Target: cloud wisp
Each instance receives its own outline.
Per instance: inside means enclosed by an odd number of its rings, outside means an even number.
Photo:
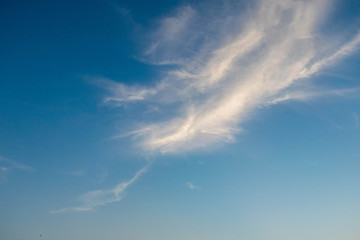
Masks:
[[[2,183],[6,181],[6,177],[12,169],[22,170],[23,171],[30,172],[34,172],[35,170],[35,169],[29,166],[22,163],[11,160],[4,157],[0,156],[0,183]]]
[[[81,196],[80,200],[81,200],[82,204],[76,207],[68,207],[56,210],[51,210],[50,213],[54,214],[58,213],[73,212],[80,212],[91,211],[101,206],[104,206],[108,204],[120,201],[124,198],[126,189],[136,181],[142,175],[148,170],[149,166],[146,166],[135,173],[135,174],[130,180],[118,183],[114,188],[108,189],[97,190],[88,192]]]
[[[172,64],[165,76],[152,87],[130,86],[104,79],[103,85],[113,93],[105,101],[118,106],[138,102],[159,107],[155,114],[162,116],[151,122],[145,122],[130,133],[135,136],[143,149],[161,153],[180,152],[209,146],[221,142],[232,142],[241,130],[241,124],[262,107],[293,99],[300,100],[316,95],[309,92],[310,78],[335,64],[344,57],[355,52],[360,42],[360,33],[355,33],[350,40],[331,40],[319,30],[329,12],[331,2],[323,0],[312,1],[272,0],[263,0],[258,2],[245,11],[235,4],[225,7],[222,11],[210,12],[197,10],[190,6],[179,8],[172,18],[167,17],[155,32],[156,37],[144,56],[155,64]]]
[[[60,173],[73,176],[78,177],[83,177],[86,173],[86,171],[82,169],[78,169],[80,170],[68,171],[59,171],[59,173]]]
[[[0,157],[0,162],[5,163],[8,167],[17,169],[29,172],[33,172],[35,171],[34,168],[31,167],[22,163],[18,162],[5,158],[1,156]]]
[[[186,187],[191,190],[201,189],[202,188],[198,186],[193,184],[192,182],[186,182]]]

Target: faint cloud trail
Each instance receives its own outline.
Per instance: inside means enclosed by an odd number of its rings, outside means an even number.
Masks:
[[[141,176],[149,169],[150,165],[147,165],[135,173],[133,177],[130,180],[118,183],[115,187],[110,189],[100,190],[91,191],[81,196],[82,205],[75,207],[68,207],[56,210],[52,210],[48,213],[54,214],[58,213],[71,212],[91,211],[96,209],[97,207],[104,206],[111,203],[117,202],[123,199],[125,195],[125,190],[137,180]]]
[[[7,164],[10,168],[14,168],[30,172],[34,172],[35,171],[34,168],[31,167],[22,163],[18,162],[5,158],[1,156],[0,157],[0,162],[3,162]]]
[[[83,177],[86,173],[86,171],[82,169],[78,169],[80,170],[66,171],[59,171],[59,173],[60,173],[73,176],[78,177]]]
[[[35,172],[35,169],[29,166],[19,162],[14,161],[4,157],[0,156],[0,183],[2,183],[6,182],[7,175],[14,169],[20,170],[28,172]]]

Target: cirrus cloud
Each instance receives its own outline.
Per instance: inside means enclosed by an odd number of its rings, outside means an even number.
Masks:
[[[319,0],[315,1],[272,0],[259,2],[245,11],[235,4],[226,7],[221,11],[214,12],[198,11],[190,6],[179,8],[174,17],[167,17],[156,31],[156,38],[144,54],[144,58],[155,64],[174,64],[158,82],[154,87],[131,86],[102,79],[102,84],[113,93],[104,100],[117,106],[138,102],[155,104],[162,117],[158,121],[145,122],[130,133],[139,138],[142,149],[164,153],[184,151],[210,146],[215,143],[234,141],[237,133],[241,132],[241,124],[250,118],[251,114],[262,107],[293,99],[301,100],[321,94],[321,91],[313,93],[307,88],[310,78],[336,63],[344,57],[355,52],[360,42],[360,33],[354,33],[352,39],[324,42],[325,37],[319,30],[329,12],[330,1]],[[325,90],[323,94],[340,90]]]

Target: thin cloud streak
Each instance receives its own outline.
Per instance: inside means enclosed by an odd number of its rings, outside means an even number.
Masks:
[[[6,179],[9,173],[14,169],[20,170],[28,172],[34,172],[35,170],[35,169],[22,163],[11,160],[4,157],[0,156],[0,183],[2,183],[6,182]]]
[[[85,175],[86,173],[86,171],[82,169],[78,170],[72,171],[59,171],[59,172],[67,175],[71,175],[77,177],[81,177]]]
[[[5,163],[8,167],[6,168],[13,168],[29,172],[33,172],[35,171],[34,168],[33,168],[22,163],[18,162],[5,158],[1,156],[0,157],[0,162],[1,162]]]
[[[323,90],[317,89],[319,90],[315,90],[308,88],[310,89],[288,92],[284,93],[278,98],[273,99],[269,104],[270,105],[276,104],[287,101],[292,100],[307,101],[326,96],[336,96],[341,97],[358,96],[360,92],[360,88],[353,88],[337,89]]]
[[[75,207],[68,207],[57,210],[52,210],[48,213],[54,214],[58,213],[73,212],[78,212],[91,211],[101,206],[104,206],[111,203],[117,202],[121,200],[125,197],[125,190],[131,185],[142,175],[149,169],[149,166],[146,166],[135,173],[135,174],[130,180],[118,183],[114,188],[91,191],[81,196],[82,205]]]
[[[263,107],[293,99],[303,100],[319,94],[327,94],[328,90],[314,94],[308,91],[307,86],[310,77],[335,64],[341,59],[357,50],[360,40],[360,31],[350,40],[339,45],[327,40],[327,47],[322,46],[325,38],[317,31],[325,19],[331,2],[322,0],[314,1],[268,1],[264,0],[244,15],[248,17],[247,21],[226,9],[218,16],[209,14],[209,23],[205,26],[199,26],[196,32],[193,20],[201,18],[200,13],[190,7],[181,8],[171,21],[177,23],[176,37],[166,38],[166,36],[175,36],[170,28],[163,27],[156,31],[159,39],[155,48],[151,46],[145,55],[151,53],[148,61],[178,63],[177,69],[169,70],[164,78],[154,87],[128,86],[108,80],[102,84],[114,94],[104,100],[117,106],[125,105],[136,101],[159,104],[163,119],[146,123],[131,132],[144,149],[154,152],[167,153],[185,151],[209,146],[217,143],[235,141],[235,135],[241,131],[240,125]],[[177,53],[172,50],[185,46],[194,50],[192,55]],[[216,26],[221,22],[221,27],[218,33],[209,33],[207,26]],[[187,37],[190,33],[195,35],[188,40]],[[167,17],[162,26],[166,26]],[[225,17],[226,21],[221,21]]]

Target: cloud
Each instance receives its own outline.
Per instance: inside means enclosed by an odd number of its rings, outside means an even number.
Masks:
[[[4,183],[6,179],[7,173],[8,175],[9,168],[5,167],[0,167],[0,183]]]
[[[35,171],[34,168],[31,167],[26,165],[19,162],[14,161],[0,156],[0,163],[6,164],[9,167],[7,168],[12,168],[21,170],[29,172],[33,172]]]
[[[77,177],[81,177],[85,175],[86,173],[86,171],[82,169],[78,170],[72,171],[59,171],[59,172],[67,175],[71,175]]]
[[[192,33],[189,29],[189,25],[196,19],[196,14],[192,7],[188,6],[183,6],[175,11],[172,15],[166,17],[160,21],[158,29],[150,34],[150,46],[147,47],[144,53],[142,60],[152,64],[158,65],[171,64],[180,64],[179,59],[177,56],[177,51],[184,51],[193,37]],[[185,36],[189,41],[182,41]]]
[[[117,106],[138,102],[147,105],[157,105],[159,110],[155,112],[159,117],[136,127],[130,134],[134,135],[143,149],[154,152],[167,153],[185,151],[211,146],[218,143],[235,141],[235,136],[242,131],[241,124],[263,107],[290,100],[305,100],[317,95],[340,90],[329,90],[313,93],[309,91],[310,78],[335,64],[341,59],[357,50],[360,40],[360,33],[353,34],[353,38],[346,41],[324,35],[320,30],[329,13],[330,1],[320,0],[316,1],[262,0],[244,10],[244,6],[233,3],[216,12],[212,7],[209,11],[188,6],[179,8],[172,17],[164,18],[158,30],[154,31],[155,39],[145,52],[144,59],[155,64],[176,64],[167,70],[166,75],[151,87],[145,86],[129,86],[109,80],[100,80],[102,85],[113,93],[104,100]]]
[[[76,207],[68,207],[57,210],[52,210],[49,212],[53,214],[58,213],[70,212],[77,211],[75,212],[87,211],[91,211],[96,209],[97,207],[104,206],[111,203],[117,202],[123,199],[125,195],[125,190],[131,185],[142,175],[148,170],[149,166],[146,166],[135,173],[135,174],[130,180],[118,183],[114,188],[91,191],[81,196],[81,200],[82,204]]]
[[[13,170],[20,170],[28,172],[32,172],[36,171],[31,167],[21,163],[8,159],[4,157],[0,156],[0,183],[4,183],[6,180],[8,174]]]
[[[330,89],[330,90],[307,88],[308,89],[304,90],[287,91],[289,92],[282,94],[279,98],[275,98],[268,104],[270,105],[279,103],[290,100],[298,100],[302,101],[313,100],[311,99],[327,96],[336,96],[340,97],[353,96],[358,96],[360,91],[360,88],[354,88],[334,89]]]
[[[187,189],[188,188],[192,190],[199,189],[201,189],[201,187],[195,185],[191,182],[186,182]]]

